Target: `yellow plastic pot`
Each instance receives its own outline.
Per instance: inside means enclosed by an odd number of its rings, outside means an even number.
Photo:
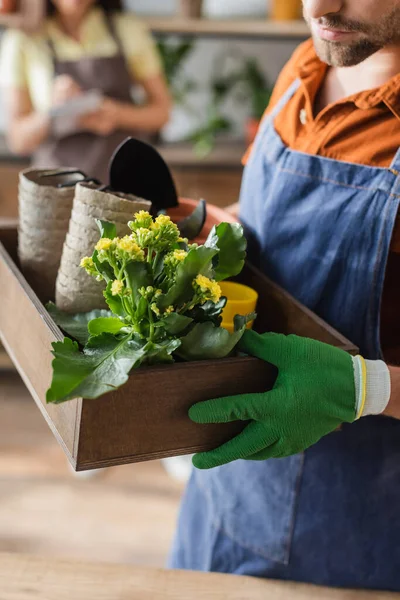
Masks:
[[[258,299],[258,293],[253,289],[247,286],[233,282],[221,282],[220,285],[222,291],[222,295],[228,298],[227,304],[222,313],[222,327],[232,333],[234,330],[234,317],[237,315],[246,315],[255,311]],[[247,327],[252,328],[253,322],[250,322]]]

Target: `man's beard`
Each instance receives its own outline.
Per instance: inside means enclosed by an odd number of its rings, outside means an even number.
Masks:
[[[335,67],[350,67],[359,64],[386,46],[397,45],[400,43],[400,8],[396,8],[378,22],[373,25],[359,22],[350,22],[343,19],[338,15],[331,14],[318,20],[319,25],[326,28],[336,29],[341,31],[362,33],[364,37],[356,41],[347,43],[335,42],[324,40],[314,35],[314,44],[318,55],[323,62]],[[306,20],[310,22],[306,14],[305,16]]]

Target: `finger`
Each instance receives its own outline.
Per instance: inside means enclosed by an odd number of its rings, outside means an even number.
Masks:
[[[239,344],[239,349],[245,353],[271,363],[276,366],[279,367],[282,361],[284,345],[287,343],[287,337],[281,334],[269,333],[261,335],[252,330],[246,330]]]
[[[245,421],[252,420],[261,422],[273,417],[274,413],[274,407],[282,405],[285,401],[286,397],[285,389],[281,386],[278,386],[269,391],[260,393],[246,394],[225,397],[202,402],[196,404],[189,409],[189,416],[192,421],[201,424],[226,423],[237,421]]]
[[[271,458],[270,449],[270,447],[268,447],[250,456],[246,457],[245,461],[246,460],[251,461],[262,461],[267,460]]]
[[[189,416],[192,421],[200,424],[227,423],[235,421],[245,421],[250,420],[249,411],[251,405],[255,400],[255,394],[242,394],[244,395],[229,396],[202,402],[196,404],[189,409]],[[260,405],[262,399],[260,393]]]
[[[279,439],[269,446],[265,448],[259,452],[247,457],[246,460],[264,461],[265,460],[282,458],[290,456],[299,453],[297,452],[291,452],[288,450],[288,446],[283,443],[282,439]]]
[[[243,459],[259,452],[264,448],[272,444],[274,439],[273,433],[266,428],[262,424],[253,422],[248,425],[239,435],[214,450],[196,454],[192,460],[194,466],[199,469],[208,469],[224,465],[236,460]]]

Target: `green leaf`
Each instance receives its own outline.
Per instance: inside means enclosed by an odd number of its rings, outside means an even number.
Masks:
[[[143,297],[141,297],[138,303],[136,312],[135,317],[137,323],[140,323],[141,320],[148,315],[148,301]]]
[[[79,397],[91,399],[116,390],[127,382],[131,369],[140,364],[146,354],[145,347],[145,340],[132,339],[133,335],[127,335],[123,339],[119,339],[113,335],[106,333],[90,338],[83,352],[79,352],[77,345],[67,338],[63,342],[53,343],[53,353],[55,357],[53,364],[53,380],[46,397],[47,402],[59,403]]]
[[[112,281],[109,281],[106,289],[103,294],[108,305],[113,314],[122,317],[126,317],[126,313],[122,303],[122,300],[120,296],[114,296],[111,291],[112,285]]]
[[[73,315],[64,312],[58,309],[53,303],[49,303],[46,307],[47,311],[58,326],[66,333],[78,341],[81,345],[85,345],[89,338],[88,323],[94,319],[111,317],[112,313],[107,310],[94,310],[90,312]]]
[[[101,317],[93,320],[89,322],[88,327],[89,333],[92,335],[99,335],[103,333],[118,334],[123,328],[128,326],[124,322],[119,319],[115,317],[111,317],[105,318]]]
[[[100,262],[98,258],[98,254],[97,250],[94,250],[92,258],[97,270],[102,276],[105,280],[107,284],[115,279],[115,275],[113,269],[109,263],[105,262]],[[105,238],[113,239],[117,236],[116,228],[115,224],[104,221],[97,219],[95,220],[100,232],[100,239]]]
[[[165,254],[159,254],[154,261],[153,266],[153,276],[155,281],[162,275],[164,266],[164,260]]]
[[[184,331],[192,322],[193,324],[193,319],[187,316],[182,315],[175,313],[171,313],[164,318],[161,323],[165,326],[167,333],[174,336],[178,335]]]
[[[176,273],[175,282],[168,292],[160,297],[157,304],[160,309],[164,310],[171,305],[180,305],[190,300],[193,296],[194,292],[192,283],[198,274],[210,275],[212,268],[212,260],[218,252],[218,248],[213,248],[202,246],[190,250],[184,261],[181,262],[177,268]]]
[[[236,315],[234,318],[234,330],[237,331],[241,330],[245,328],[246,328],[247,324],[257,319],[257,313],[253,312],[246,315]]]
[[[126,266],[125,271],[127,279],[128,287],[130,287],[132,291],[134,301],[137,307],[142,297],[139,293],[139,289],[143,287],[151,286],[153,282],[151,274],[149,270],[149,264],[142,262],[131,262]]]
[[[216,303],[209,301],[202,305],[195,306],[192,310],[187,312],[186,315],[192,318],[196,323],[200,323],[204,322],[209,321],[213,322],[216,327],[219,327],[222,322],[222,317],[221,315],[223,310],[226,305],[227,301],[227,297],[221,297],[221,299]]]
[[[66,337],[63,342],[56,342],[52,343],[54,359],[52,363],[53,369],[53,376],[51,386],[47,392],[45,400],[49,403],[59,402],[61,398],[69,399],[75,397],[73,391],[91,372],[93,367],[90,361],[86,359],[82,359],[83,354],[79,350],[78,344]]]
[[[181,357],[188,361],[199,360],[224,358],[230,354],[238,343],[243,335],[245,329],[244,327],[231,335],[226,329],[219,327],[215,327],[213,323],[209,321],[208,322],[196,324],[189,334],[180,339],[182,343],[177,353]]]
[[[98,251],[94,250],[92,257],[92,259],[99,274],[103,277],[107,284],[115,279],[114,271],[110,264],[106,262],[100,262],[98,258]]]
[[[173,352],[177,350],[181,344],[181,341],[178,339],[167,339],[157,343],[149,341],[145,347],[145,357],[142,362],[143,364],[152,365],[157,364],[170,363],[174,362],[173,355],[172,357]]]
[[[219,253],[214,262],[215,280],[220,281],[238,275],[242,270],[245,262],[247,243],[244,235],[243,228],[239,223],[222,223],[216,227],[213,227],[205,244],[206,247],[215,248],[219,249]]]
[[[115,224],[105,221],[98,219],[96,219],[96,223],[99,229],[101,238],[108,238],[113,240],[113,239],[117,237],[117,233]]]

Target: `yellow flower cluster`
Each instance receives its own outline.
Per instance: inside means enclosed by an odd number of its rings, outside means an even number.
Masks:
[[[183,250],[175,250],[173,253],[174,258],[178,261],[180,262],[184,260],[185,260],[186,256],[187,256],[187,252]]]
[[[170,217],[166,215],[159,215],[154,221],[151,215],[145,211],[140,211],[134,215],[134,220],[128,223],[129,228],[132,230],[134,238],[140,247],[144,249],[149,249],[153,252],[163,251],[167,249],[177,242],[180,237],[179,229],[172,221]]]
[[[184,261],[187,255],[187,252],[183,250],[174,250],[166,255],[164,261],[164,266],[166,269],[166,271],[170,277],[174,277],[176,269],[180,263]]]
[[[138,290],[141,295],[148,300],[155,298],[157,298],[162,294],[162,290],[158,289],[155,290],[153,286],[146,286],[148,287],[143,287]]]
[[[145,248],[152,244],[153,238],[153,232],[148,228],[141,227],[136,229],[132,235],[134,235],[140,247]]]
[[[116,281],[113,281],[111,288],[112,295],[115,296],[119,295],[123,292],[124,288],[124,286],[123,282],[119,280],[114,280]]]
[[[96,274],[96,268],[94,264],[93,259],[90,257],[85,257],[83,258],[82,258],[80,263],[80,267],[84,269],[90,274]]]
[[[169,216],[165,215],[159,215],[155,220],[155,228],[172,224],[171,218]]]
[[[153,220],[149,212],[145,211],[142,210],[134,214],[135,223],[136,227],[141,228],[150,228],[153,222]]]
[[[203,275],[198,275],[194,281],[194,287],[200,291],[204,301],[210,300],[215,303],[219,301],[222,295],[222,292],[220,287],[216,281],[212,280],[207,277]]]
[[[108,238],[101,238],[97,243],[95,247],[96,250],[100,252],[101,251],[106,251],[110,250],[113,246],[114,244],[113,240],[112,240]]]
[[[180,233],[178,228],[176,224],[172,222],[171,218],[166,215],[159,215],[155,220],[151,227],[151,228],[155,234],[155,241],[166,247],[177,242],[180,237]]]
[[[122,253],[126,254],[130,259],[137,261],[144,261],[145,257],[143,251],[133,238],[130,236],[126,236],[123,238],[117,239],[116,244],[117,249]]]

